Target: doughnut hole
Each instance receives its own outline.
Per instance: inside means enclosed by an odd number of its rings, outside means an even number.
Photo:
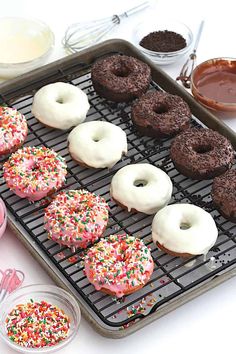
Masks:
[[[29,171],[34,172],[40,169],[40,164],[39,166],[36,160],[35,161],[32,159],[30,160],[26,160],[25,163],[25,169]]]
[[[134,181],[133,184],[135,187],[144,187],[149,183],[147,182],[149,181],[145,180],[138,179]]]
[[[180,225],[180,229],[183,230],[188,230],[190,227],[191,229],[191,227],[190,223],[186,222],[181,222]]]
[[[153,111],[157,114],[163,114],[168,112],[169,110],[169,108],[167,104],[163,103],[158,103],[153,107]]]
[[[114,69],[113,67],[112,73],[117,77],[128,77],[131,73],[132,72],[130,68],[126,65],[120,64],[121,65],[117,65]]]
[[[32,172],[39,170],[40,168],[40,166],[36,163],[31,167],[31,171],[34,171]]]
[[[94,135],[91,137],[92,141],[96,143],[102,140],[103,138],[104,137],[100,134],[95,134],[97,135]]]
[[[61,104],[59,105],[64,104],[65,104],[69,102],[70,102],[71,98],[68,94],[64,94],[63,96],[59,95],[56,97],[56,103]]]
[[[193,147],[193,150],[198,154],[203,154],[208,153],[214,149],[214,147],[208,144],[200,144],[198,145]]]
[[[64,98],[60,97],[59,96],[56,100],[56,102],[60,104],[64,104],[65,102]]]

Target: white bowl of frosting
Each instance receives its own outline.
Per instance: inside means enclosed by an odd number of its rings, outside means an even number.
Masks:
[[[48,25],[38,20],[14,17],[5,17],[0,19],[0,78],[5,79],[12,78],[45,64],[54,46],[54,35]]]

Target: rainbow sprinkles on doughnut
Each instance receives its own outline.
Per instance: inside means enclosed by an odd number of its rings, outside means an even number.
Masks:
[[[65,245],[74,249],[79,247],[82,248],[86,248],[89,243],[93,243],[102,236],[106,228],[108,220],[108,205],[105,200],[101,197],[82,189],[80,190],[71,190],[58,193],[54,199],[45,210],[44,222],[49,238],[61,245]]]
[[[13,108],[0,106],[0,156],[12,153],[22,146],[27,137],[28,129],[26,120],[25,116]]]
[[[30,201],[36,201],[41,199],[54,192],[63,186],[65,181],[65,177],[67,173],[67,167],[63,158],[54,151],[43,146],[41,147],[30,147],[28,146],[18,150],[10,156],[9,160],[3,164],[3,176],[9,188],[17,195],[22,198],[26,198]]]
[[[118,235],[110,235],[109,237],[101,239],[97,244],[90,248],[85,258],[85,273],[90,283],[94,285],[95,289],[104,292],[108,294],[117,296],[118,298],[132,293],[142,288],[149,280],[153,272],[154,264],[150,251],[144,244],[142,240],[126,234]]]

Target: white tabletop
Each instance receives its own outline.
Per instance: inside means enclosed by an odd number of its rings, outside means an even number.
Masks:
[[[115,340],[105,338],[96,333],[83,318],[80,329],[76,338],[63,352],[72,354],[76,353],[115,354],[138,353],[198,353],[202,352],[223,353],[233,353],[235,344],[235,327],[236,305],[235,299],[236,287],[236,279],[233,278],[193,300],[130,336],[123,339]],[[146,18],[154,18],[159,19],[165,17],[175,18],[187,23],[195,35],[201,19],[205,19],[205,26],[199,46],[197,56],[198,63],[213,57],[235,57],[235,24],[234,0],[214,1],[200,0],[196,1],[188,0],[162,0],[152,2],[152,8],[125,21],[113,32],[110,38],[123,38],[132,41],[132,31],[138,23]],[[50,25],[56,36],[56,47],[50,59],[52,61],[65,55],[61,45],[61,39],[66,28],[71,23],[86,19],[93,19],[110,15],[121,12],[141,2],[140,0],[119,1],[111,0],[90,1],[68,0],[64,2],[53,0],[49,1],[15,0],[0,0],[1,16],[19,16],[39,18]],[[21,244],[8,228],[0,242],[1,255],[0,262],[0,270],[11,266],[22,270],[26,273],[25,285],[35,283],[53,283],[46,273]],[[175,79],[184,63],[180,61],[174,65],[162,68]],[[6,354],[15,353],[0,341],[0,354]],[[236,131],[236,118],[225,121]]]

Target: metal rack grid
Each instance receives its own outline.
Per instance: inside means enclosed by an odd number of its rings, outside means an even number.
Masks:
[[[103,196],[110,205],[110,215],[108,227],[104,236],[112,233],[125,232],[141,238],[150,249],[155,263],[155,267],[151,279],[145,287],[139,291],[120,300],[111,297],[95,290],[93,286],[87,281],[83,271],[83,259],[84,251],[79,250],[74,252],[65,247],[61,247],[54,242],[48,239],[43,227],[44,208],[51,201],[47,198],[33,204],[14,195],[7,187],[2,179],[0,185],[0,193],[8,209],[15,218],[16,226],[18,222],[35,242],[39,245],[45,256],[49,258],[57,268],[66,278],[92,311],[103,323],[112,328],[125,328],[131,324],[154,312],[169,301],[196,287],[233,266],[236,262],[235,224],[224,219],[213,207],[210,194],[211,186],[211,181],[193,181],[180,174],[174,167],[169,157],[169,149],[172,139],[164,139],[160,141],[147,137],[140,136],[135,130],[130,119],[130,105],[109,103],[95,94],[90,78],[89,66],[79,64],[70,69],[70,73],[59,71],[57,77],[49,78],[44,84],[53,81],[65,81],[80,87],[88,94],[91,107],[88,114],[88,120],[104,120],[120,126],[126,132],[128,140],[128,155],[111,170],[103,169],[89,169],[78,166],[70,157],[67,147],[67,138],[68,132],[46,128],[31,115],[31,108],[33,93],[32,88],[29,95],[19,98],[19,92],[15,91],[15,97],[2,97],[2,101],[8,105],[12,105],[27,117],[29,129],[29,134],[25,145],[44,145],[53,149],[66,159],[68,170],[66,189],[73,189],[84,188]],[[139,213],[129,213],[123,210],[112,201],[109,194],[110,181],[115,172],[126,164],[144,162],[150,163],[164,170],[170,177],[174,186],[172,199],[171,203],[178,202],[194,203],[210,212],[216,221],[219,232],[219,236],[215,245],[205,259],[201,256],[186,260],[168,255],[161,251],[152,243],[150,229],[152,217]],[[152,82],[150,89],[160,89],[156,83]],[[192,125],[199,125],[193,118]],[[38,87],[42,86],[42,82],[38,81]]]

